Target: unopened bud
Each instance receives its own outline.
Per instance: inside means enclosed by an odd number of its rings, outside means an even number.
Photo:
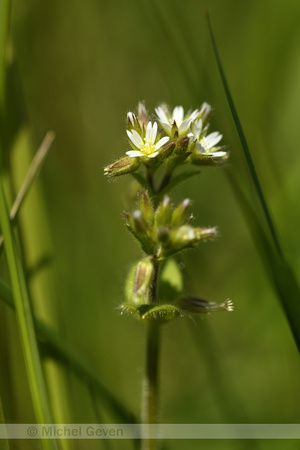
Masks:
[[[174,227],[178,227],[182,225],[186,222],[188,221],[187,212],[189,207],[191,203],[191,199],[186,199],[178,205],[173,212],[171,221],[171,225]]]
[[[205,152],[202,153],[195,151],[191,154],[190,158],[191,162],[196,165],[208,165],[206,166],[219,165],[224,164],[228,158],[229,157],[227,152],[223,151],[217,151],[209,153],[205,153]]]
[[[133,172],[137,170],[140,164],[138,158],[125,157],[120,159],[114,163],[104,168],[104,174],[110,176],[108,177],[113,177],[127,174]]]
[[[139,197],[139,207],[145,219],[150,225],[151,226],[153,222],[154,218],[154,211],[152,203],[150,198],[148,192],[144,190],[140,192]]]
[[[171,156],[172,161],[173,160],[177,162],[175,163],[183,163],[190,153],[188,151],[189,141],[189,137],[187,136],[178,141],[174,150]]]
[[[141,132],[141,126],[135,113],[129,112],[127,114],[128,125],[128,129],[131,130],[133,129],[139,133]]]
[[[157,157],[157,160],[161,162],[162,161],[163,161],[171,156],[174,150],[176,145],[174,141],[169,141],[162,147]]]
[[[134,276],[133,289],[133,299],[134,303],[139,304],[142,302],[147,302],[147,296],[150,285],[151,285],[154,267],[151,258],[148,257],[140,261],[137,266],[135,272]]]
[[[171,201],[170,199],[166,194],[156,210],[155,219],[157,226],[163,226],[168,225],[170,224],[171,214]]]
[[[170,230],[166,227],[160,227],[157,232],[157,239],[160,243],[165,244],[169,241],[170,237]]]
[[[232,312],[234,309],[233,302],[229,299],[221,303],[214,302],[210,302],[199,298],[193,297],[181,298],[183,299],[178,300],[178,306],[182,309],[190,312],[201,313],[209,313],[221,311],[227,311]]]
[[[192,226],[186,225],[184,225],[173,231],[172,236],[172,247],[173,245],[175,249],[183,248],[190,245],[195,242],[196,238],[196,235],[195,230]]]
[[[143,216],[142,212],[140,210],[136,210],[132,213],[131,218],[131,220],[134,231],[136,231],[136,233],[143,235],[147,233],[148,227],[144,217]]]
[[[146,126],[147,125],[149,120],[148,117],[148,116],[144,103],[140,102],[138,105],[138,116],[140,121],[142,125]]]
[[[211,227],[209,228],[194,228],[195,237],[196,241],[205,240],[216,238],[218,234],[217,229],[216,227]]]

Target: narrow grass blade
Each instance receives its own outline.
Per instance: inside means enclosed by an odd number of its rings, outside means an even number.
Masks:
[[[14,221],[19,211],[30,188],[38,175],[47,156],[52,143],[56,135],[50,130],[46,135],[35,155],[29,168],[27,175],[15,200],[10,212],[10,217],[11,221]]]
[[[46,135],[44,139],[36,153],[33,159],[29,169],[26,177],[14,202],[10,212],[10,219],[12,222],[15,220],[18,213],[27,195],[30,188],[38,175],[47,156],[51,145],[56,135],[50,130]],[[3,236],[0,236],[0,250],[3,244]]]
[[[249,147],[237,112],[230,90],[220,58],[209,15],[207,12],[207,18],[209,29],[211,39],[217,63],[229,106],[231,111],[244,153],[253,182],[259,199],[273,240],[275,246],[279,257],[282,259],[283,255],[273,220],[263,192]]]
[[[5,250],[8,268],[11,280],[13,293],[15,301],[16,314],[18,323],[30,388],[34,407],[38,423],[53,423],[51,409],[48,398],[40,356],[38,350],[28,294],[25,280],[17,253],[12,230],[3,187],[2,181],[0,178],[0,217],[2,230],[5,241]],[[53,450],[58,448],[55,440],[42,440],[42,447],[46,450]]]
[[[47,353],[63,362],[65,365],[69,365],[76,374],[85,380],[106,404],[116,416],[126,423],[136,422],[133,416],[122,404],[104,385],[74,353],[57,334],[41,321],[33,316],[34,325],[39,339]],[[0,296],[8,306],[15,309],[12,290],[4,281],[0,279]]]
[[[229,179],[240,207],[246,219],[246,222],[249,227],[256,245],[261,256],[274,288],[285,312],[298,349],[300,353],[300,290],[295,276],[289,264],[279,257],[277,253],[274,249],[248,200],[242,191],[232,174],[230,174]]]

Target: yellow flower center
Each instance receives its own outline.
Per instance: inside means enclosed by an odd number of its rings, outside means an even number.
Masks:
[[[144,143],[143,141],[141,150],[145,155],[149,155],[154,153],[155,151],[155,145],[153,140],[148,140],[145,136],[144,141]]]

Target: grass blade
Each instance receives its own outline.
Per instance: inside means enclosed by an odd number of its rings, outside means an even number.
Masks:
[[[249,224],[255,243],[257,243],[261,256],[268,271],[272,282],[286,314],[293,335],[299,351],[300,351],[300,291],[294,274],[289,264],[285,261],[272,218],[260,183],[250,151],[229,87],[223,68],[217,47],[209,15],[207,13],[207,17],[211,39],[214,51],[223,85],[235,124],[256,191],[261,204],[274,246],[274,251],[272,245],[252,209],[249,202],[243,194],[241,190],[231,176],[230,180],[239,201],[240,206],[247,218],[247,224]]]
[[[14,293],[16,314],[21,337],[24,355],[28,377],[33,403],[37,419],[39,423],[53,423],[51,410],[46,389],[42,366],[36,340],[29,299],[24,275],[20,267],[20,262],[16,251],[12,229],[9,214],[7,208],[2,181],[0,178],[0,216],[3,235],[5,242],[5,249],[7,262]],[[57,445],[55,440],[42,440],[42,448],[50,450],[56,449]]]
[[[245,217],[253,237],[253,241],[255,242],[271,281],[284,310],[286,315],[297,346],[300,353],[300,290],[295,276],[289,264],[279,257],[270,242],[254,211],[245,195],[242,191],[232,174],[229,174],[229,180],[235,194],[240,207]]]
[[[52,143],[56,135],[50,130],[46,135],[35,155],[33,159],[29,169],[27,175],[15,200],[10,212],[10,217],[11,221],[14,221],[19,211],[30,188],[40,171],[45,160],[47,156]]]
[[[244,153],[255,188],[263,210],[271,235],[279,257],[283,260],[283,255],[277,234],[271,215],[270,211],[261,186],[251,153],[239,118],[229,87],[221,61],[213,31],[209,14],[207,12],[207,18],[209,29],[211,39],[217,63],[223,85],[230,108]]]

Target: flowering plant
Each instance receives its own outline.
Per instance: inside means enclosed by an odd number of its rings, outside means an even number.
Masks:
[[[186,199],[174,207],[168,194],[172,188],[182,181],[200,173],[197,169],[177,171],[177,166],[222,165],[227,161],[228,154],[224,147],[219,145],[222,135],[218,132],[208,133],[208,119],[212,108],[205,102],[200,108],[185,114],[182,106],[176,106],[171,112],[165,104],[155,108],[156,116],[149,117],[144,105],[140,102],[137,115],[130,111],[127,115],[128,130],[126,130],[131,150],[126,150],[126,155],[103,169],[106,175],[112,178],[130,173],[137,184],[137,198],[131,211],[123,213],[126,227],[136,240],[144,253],[144,257],[131,269],[126,284],[126,301],[120,307],[121,312],[131,315],[147,325],[147,340],[146,371],[144,387],[142,422],[146,424],[157,423],[158,385],[158,357],[160,325],[178,317],[182,317],[195,313],[207,313],[215,311],[233,311],[233,304],[229,299],[221,303],[207,301],[200,298],[183,296],[181,287],[172,290],[171,295],[165,293],[161,279],[172,285],[175,279],[180,277],[180,273],[173,258],[175,254],[185,249],[198,247],[202,243],[215,238],[218,232],[216,227],[199,227],[193,225],[194,216],[188,212],[192,201]],[[155,440],[144,440],[144,449],[156,449]]]

